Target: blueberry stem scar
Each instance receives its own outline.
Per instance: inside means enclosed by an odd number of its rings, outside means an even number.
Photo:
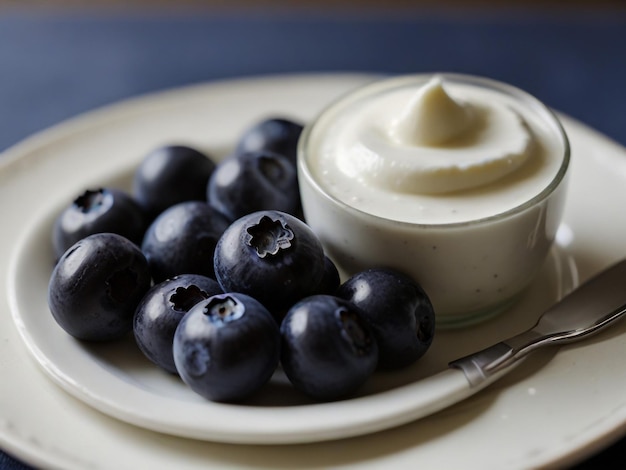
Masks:
[[[257,254],[260,258],[264,258],[268,255],[276,255],[279,251],[287,249],[291,247],[294,234],[287,224],[283,224],[281,220],[273,220],[267,216],[263,216],[256,225],[251,226],[247,229],[248,237],[246,243],[255,249]]]

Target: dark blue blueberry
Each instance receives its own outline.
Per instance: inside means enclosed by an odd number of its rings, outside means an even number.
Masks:
[[[280,154],[288,158],[295,167],[296,162],[298,140],[303,129],[302,124],[293,120],[281,117],[273,117],[259,121],[244,131],[236,147],[236,153],[244,153],[252,151],[266,150]]]
[[[322,280],[314,293],[320,294],[324,294],[333,295],[340,286],[340,275],[336,266],[334,262],[327,256],[325,256],[324,265],[324,271],[323,275]]]
[[[266,151],[258,151],[233,155],[219,163],[211,177],[207,189],[207,198],[209,203],[233,221],[249,213],[261,210],[277,210],[300,216],[301,209],[298,184],[295,166],[287,160],[284,156]]]
[[[182,274],[152,287],[143,298],[136,310],[134,315],[133,330],[137,344],[146,357],[159,366],[169,372],[176,373],[176,369],[172,352],[174,333],[182,317],[196,304],[222,291],[217,281],[205,276],[194,274]]]
[[[167,209],[157,217],[147,229],[142,245],[142,249],[149,263],[153,278],[157,283],[180,274],[200,274],[214,278],[213,259],[216,243],[230,222],[224,216],[205,202],[189,201],[177,204]]]
[[[228,293],[214,296],[194,306],[181,320],[174,337],[173,350],[176,367],[183,381],[197,393],[210,400],[225,402],[241,401],[252,395],[269,381],[279,362],[280,346],[280,333],[275,321],[265,307],[252,297],[237,293]]]
[[[95,233],[110,232],[120,234],[137,244],[141,243],[146,227],[146,218],[143,211],[131,196],[121,190],[109,188],[102,188],[93,190],[87,190],[75,199],[57,218],[54,225],[52,235],[54,251],[58,259],[67,249],[82,238]]]
[[[315,399],[328,401],[347,397],[355,393],[367,380],[376,368],[378,355],[378,348],[372,332],[356,306],[346,300],[327,295],[316,295],[301,300],[289,310],[281,325],[281,363],[285,373],[295,388]]]
[[[389,269],[371,269],[356,274],[339,287],[337,295],[350,301],[356,305],[363,311],[375,334],[380,350],[379,364],[381,368],[396,369],[408,366],[424,355],[432,343],[435,331],[435,315],[432,304],[423,289],[410,277]]]
[[[171,206],[181,202],[193,200],[202,201],[206,200],[206,187],[210,176],[214,170],[216,164],[210,157],[194,148],[182,145],[170,145],[157,148],[146,155],[134,173],[132,193],[138,202],[152,218]]]
[[[298,300],[314,292],[321,283],[324,271],[324,254],[322,246],[318,238],[308,226],[294,216],[278,211],[259,211],[245,216],[234,222],[224,233],[218,242],[215,252],[215,272],[216,278],[225,292],[241,292],[256,298],[274,314],[278,316]]]
[[[149,269],[146,259],[136,245],[120,235],[109,233],[100,233],[83,238],[65,252],[56,265],[50,278],[48,290],[48,303],[52,314],[57,322],[67,333],[81,340],[103,341],[117,339],[132,331],[132,323],[134,311],[151,284]]]

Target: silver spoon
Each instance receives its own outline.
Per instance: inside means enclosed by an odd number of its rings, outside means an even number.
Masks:
[[[542,314],[535,326],[519,334],[480,351],[451,362],[449,366],[463,371],[471,387],[477,387],[496,375],[513,366],[529,353],[543,346],[574,342],[588,337],[602,330],[624,316],[626,312],[626,260],[622,260],[603,271],[584,283]]]

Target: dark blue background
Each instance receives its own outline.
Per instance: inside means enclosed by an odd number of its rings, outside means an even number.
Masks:
[[[622,13],[580,13],[558,14],[512,11],[499,13],[407,14],[353,15],[339,12],[331,17],[313,13],[284,14],[213,15],[206,13],[168,15],[164,13],[114,15],[10,14],[0,15],[0,150],[36,131],[81,112],[135,94],[209,80],[246,75],[315,71],[368,71],[398,73],[429,71],[451,71],[484,75],[512,83],[528,91],[555,108],[568,113],[626,145],[626,10]]]
[[[271,12],[238,14],[200,12],[104,13],[15,12],[0,14],[0,152],[32,133],[77,114],[137,94],[206,81],[240,76],[297,72],[338,71],[380,72],[397,74],[430,71],[448,71],[484,75],[522,87],[559,111],[568,113],[626,146],[626,10],[610,12],[536,13],[526,10],[492,12],[470,11],[444,14],[433,12],[373,13],[293,11],[275,15]],[[620,462],[626,440],[586,462],[581,467],[606,466],[613,456]],[[0,452],[0,469],[24,468]]]

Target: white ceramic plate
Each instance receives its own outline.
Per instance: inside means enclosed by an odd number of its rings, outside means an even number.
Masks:
[[[516,309],[498,322],[491,322],[470,342],[463,340],[461,334],[439,334],[431,351],[412,368],[396,373],[376,374],[358,398],[334,403],[312,404],[292,389],[285,377],[277,372],[269,386],[249,403],[239,406],[208,402],[194,393],[177,378],[158,369],[145,359],[132,340],[103,344],[87,344],[75,340],[58,327],[49,312],[46,301],[47,286],[54,258],[50,243],[53,219],[71,199],[57,198],[57,194],[71,187],[77,197],[85,188],[81,173],[74,173],[70,182],[60,177],[56,186],[48,184],[46,190],[50,204],[33,215],[31,223],[25,227],[10,263],[8,274],[9,300],[13,317],[28,348],[50,376],[66,390],[87,403],[124,421],[151,429],[180,436],[224,442],[247,443],[288,443],[327,440],[367,433],[398,425],[424,416],[467,397],[478,391],[477,387],[470,388],[462,373],[456,370],[441,374],[448,362],[477,349],[480,342],[501,340],[501,323],[521,325],[536,318],[541,309],[559,297],[563,284],[572,285],[568,270],[556,272],[563,256],[554,255],[546,269],[539,293],[547,295],[547,300],[534,300],[537,306]],[[189,114],[200,127],[217,121],[222,110],[208,103],[193,110],[184,105],[161,114],[167,119],[147,127],[143,119],[133,117],[133,123],[124,122],[124,132],[136,132],[133,137],[143,145],[155,145],[164,138],[165,130]],[[127,153],[127,139],[111,137],[91,159],[107,163],[98,173],[101,184],[128,189],[129,172],[119,172],[121,165],[132,165],[146,152]],[[197,139],[196,143],[213,156],[220,147],[212,147],[212,141],[199,132],[182,134],[178,133],[168,137],[174,141]],[[224,109],[241,109],[236,122],[247,123],[250,112],[238,102],[247,99],[234,92]],[[82,160],[101,129],[89,130],[83,148],[77,147],[75,154]],[[55,150],[58,159],[68,158],[64,150]],[[114,161],[106,155],[119,155],[123,162]],[[269,106],[278,106],[281,97],[275,97]],[[308,112],[304,106],[294,111]],[[74,137],[67,141],[76,145]]]
[[[79,118],[34,137],[8,151],[0,165],[0,200],[3,206],[2,259],[12,259],[9,269],[3,265],[1,281],[9,287],[1,296],[0,370],[5,386],[0,388],[0,439],[4,447],[34,463],[46,466],[128,468],[139,463],[161,469],[173,464],[178,468],[245,466],[359,466],[399,465],[409,462],[441,467],[475,462],[477,467],[526,466],[574,459],[618,436],[626,420],[625,378],[619,358],[626,346],[621,325],[586,343],[538,353],[498,383],[447,410],[403,426],[398,425],[429,414],[471,395],[460,373],[436,374],[452,359],[498,341],[531,325],[540,313],[575,282],[577,273],[583,279],[623,256],[626,225],[620,222],[622,201],[626,196],[626,150],[569,118],[564,118],[574,146],[571,195],[558,249],[524,299],[509,315],[466,331],[439,333],[431,350],[413,369],[392,374],[378,374],[356,399],[329,404],[306,404],[280,376],[250,405],[218,405],[201,400],[176,379],[161,373],[140,356],[130,342],[115,346],[84,346],[68,337],[52,322],[44,302],[51,257],[47,242],[51,218],[62,205],[87,186],[108,183],[125,186],[134,165],[152,147],[174,141],[196,145],[210,152],[227,149],[246,126],[269,113],[282,113],[307,120],[333,97],[372,78],[334,75],[265,78],[199,86],[133,100]],[[390,430],[360,437],[315,444],[280,446],[234,446],[174,437],[139,427],[215,441],[276,443],[313,441],[367,433],[393,426]],[[51,379],[73,395],[63,393],[34,366],[37,362]],[[9,303],[18,328],[8,318]],[[38,361],[26,357],[27,348]],[[120,419],[111,419],[94,408]]]

